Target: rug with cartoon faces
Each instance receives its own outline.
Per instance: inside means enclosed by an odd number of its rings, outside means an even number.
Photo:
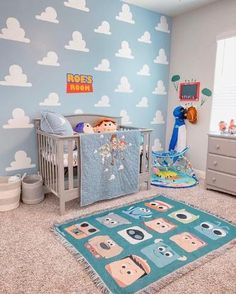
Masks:
[[[166,275],[170,276],[189,263],[199,265],[196,261],[230,243],[236,238],[236,227],[220,218],[164,196],[155,196],[153,198],[117,208],[72,220],[55,226],[55,230],[60,236],[64,243],[85,261],[90,272],[95,272],[93,276],[96,282],[112,293],[121,294],[131,294],[145,289],[147,293],[155,288],[155,283],[158,284]]]

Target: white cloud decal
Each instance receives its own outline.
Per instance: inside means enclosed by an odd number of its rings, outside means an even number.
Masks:
[[[26,117],[24,110],[20,108],[17,108],[13,110],[12,115],[13,118],[8,120],[8,124],[4,125],[3,128],[8,129],[26,128],[33,128],[33,124],[30,123],[30,119],[27,115]]]
[[[116,52],[115,56],[123,58],[134,59],[134,55],[133,57],[132,52],[129,46],[129,43],[126,41],[122,41],[121,45],[121,49],[119,49],[117,53]]]
[[[128,114],[126,110],[121,110],[120,115],[122,119],[121,120],[122,125],[132,124],[132,122],[130,120],[130,116],[129,118]]]
[[[160,79],[157,83],[157,85],[155,89],[152,93],[154,94],[161,95],[165,95],[167,94],[166,89],[164,85],[164,82],[161,80]]]
[[[168,64],[168,62],[166,54],[164,49],[162,47],[159,51],[159,55],[154,59],[154,63],[163,64]]]
[[[5,86],[14,86],[27,87],[31,87],[32,85],[32,84],[27,82],[27,75],[23,74],[23,72],[21,66],[17,65],[14,64],[9,67],[9,75],[8,75],[4,77],[4,81],[0,81],[0,85]]]
[[[43,57],[43,59],[38,61],[37,63],[41,65],[52,66],[60,66],[60,64],[58,62],[58,55],[53,51],[49,51],[45,57]]]
[[[102,59],[100,63],[97,67],[94,67],[94,70],[99,71],[109,72],[111,71],[110,67],[110,63],[108,59]]]
[[[83,114],[83,110],[79,109],[76,109],[74,112],[74,114]]]
[[[65,45],[65,47],[66,49],[80,51],[85,52],[89,52],[89,50],[90,49],[86,48],[86,43],[83,39],[82,34],[78,31],[74,31],[72,34],[72,40],[69,41],[69,45]]]
[[[58,19],[57,18],[57,14],[56,10],[52,7],[47,7],[40,15],[36,15],[35,18],[42,21],[48,21],[46,22],[57,23],[55,24],[59,23]]]
[[[167,18],[165,16],[161,16],[160,19],[160,24],[159,22],[155,28],[157,31],[165,32],[166,33],[170,33],[169,27],[168,25]]]
[[[104,21],[101,23],[102,24],[97,27],[99,28],[95,28],[94,31],[97,33],[109,35],[111,35],[110,29],[110,25],[109,22],[105,21]]]
[[[120,80],[120,84],[118,86],[116,90],[115,88],[115,92],[126,93],[131,93],[134,91],[131,88],[130,84],[127,77],[123,76]]]
[[[15,159],[15,161],[13,161],[10,163],[10,167],[8,167],[7,166],[6,171],[11,171],[23,169],[28,169],[33,168],[37,165],[31,163],[31,158],[29,157],[27,157],[27,153],[24,151],[20,150],[16,152],[14,157]]]
[[[102,96],[100,100],[93,106],[98,107],[111,107],[110,102],[110,100],[108,96]]]
[[[136,106],[137,107],[145,108],[149,107],[148,102],[148,98],[146,97],[142,97],[141,99]]]
[[[40,106],[59,106],[62,104],[59,102],[59,98],[58,94],[53,92],[54,93],[50,93],[48,97],[44,99],[44,101],[39,103]]]
[[[122,9],[118,16],[116,16],[116,19],[120,21],[126,22],[132,24],[136,23],[135,22],[133,19],[133,16],[131,12],[130,13],[130,9],[129,5],[125,4],[123,4],[122,7]]]
[[[87,12],[89,12],[90,11],[88,7],[86,7],[86,1],[84,0],[69,0],[65,2],[64,1],[64,5],[67,7],[76,9],[81,10]]]
[[[154,143],[152,147],[152,151],[156,152],[163,151],[163,149],[159,138],[156,138],[154,141]]]
[[[164,124],[165,122],[161,111],[159,110],[157,110],[153,119],[151,122],[151,124]]]
[[[17,19],[13,17],[9,17],[6,22],[6,28],[1,29],[0,38],[15,41],[27,43],[30,43],[30,39],[26,38],[25,37],[25,33],[24,29],[22,29],[20,24],[18,20]]]
[[[145,31],[143,35],[139,38],[138,37],[138,41],[144,43],[149,44],[153,43],[151,41],[151,36],[149,32],[147,31]]]
[[[139,75],[146,76],[150,76],[150,70],[148,65],[146,64],[144,64],[142,68],[141,68],[139,72],[136,73]]]

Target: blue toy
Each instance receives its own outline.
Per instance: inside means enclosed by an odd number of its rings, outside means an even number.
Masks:
[[[175,118],[175,122],[172,135],[169,146],[169,151],[173,151],[174,150],[178,152],[179,152],[183,151],[186,147],[186,129],[185,122],[187,110],[183,107],[181,106],[179,106],[174,109],[173,114]]]
[[[94,133],[94,131],[92,127],[89,123],[79,122],[74,129],[75,132],[80,133]]]
[[[132,217],[135,219],[139,219],[148,218],[152,217],[152,213],[150,209],[142,207],[138,207],[132,206],[126,210],[121,211],[123,212],[123,213]]]

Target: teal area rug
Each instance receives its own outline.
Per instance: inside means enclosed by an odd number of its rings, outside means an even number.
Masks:
[[[104,293],[124,294],[129,293],[155,293],[167,284],[211,259],[223,253],[236,244],[236,227],[227,221],[186,204],[161,195],[111,210],[101,212],[55,225],[53,229],[56,234],[63,243],[85,267],[91,277],[97,286]]]

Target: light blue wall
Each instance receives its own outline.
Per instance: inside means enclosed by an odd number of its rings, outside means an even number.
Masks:
[[[37,153],[34,130],[26,118],[20,116],[23,110],[30,119],[39,116],[41,110],[48,109],[65,114],[73,114],[77,108],[86,113],[95,113],[119,116],[122,110],[126,111],[133,126],[149,127],[154,128],[153,141],[158,138],[163,148],[165,140],[165,124],[160,117],[151,124],[158,110],[166,122],[167,100],[167,94],[153,94],[159,80],[163,81],[167,92],[168,85],[170,46],[170,32],[165,32],[155,29],[161,21],[166,20],[158,14],[133,6],[129,6],[134,24],[118,20],[116,16],[127,7],[124,1],[112,0],[77,0],[81,5],[85,1],[86,11],[64,6],[64,1],[54,0],[39,1],[35,0],[0,1],[0,98],[1,102],[0,111],[0,175],[35,171],[34,166],[37,162]],[[66,76],[67,72],[85,74],[92,74],[94,78],[94,93],[88,94],[66,94]],[[74,31],[79,31],[82,35],[89,52],[84,52],[66,49],[64,45],[68,45]],[[53,66],[37,64],[50,50],[57,53],[59,66]],[[57,14],[55,22],[43,21],[38,18],[47,7],[53,7]],[[116,56],[122,41],[128,41],[133,58],[124,58]],[[121,93],[116,91],[122,76],[127,77],[133,91],[129,93]],[[57,93],[60,105],[54,106],[46,106],[40,105],[51,93]],[[101,34],[94,31],[104,20],[110,24],[110,34]],[[159,64],[154,62],[160,49],[164,49],[168,60],[167,64]],[[109,60],[111,71],[97,71],[93,68],[98,66],[103,58]],[[94,107],[103,95],[109,97],[110,107]],[[150,32],[151,43],[144,43],[137,41],[146,31]],[[11,67],[12,74],[18,74],[20,79],[9,77],[9,68],[13,65],[19,65],[22,69],[27,78],[18,72],[19,67]],[[149,66],[150,76],[143,76],[137,74],[145,64]],[[24,151],[29,158],[28,162],[22,157],[24,153],[18,153],[17,163],[11,167],[16,151]],[[136,107],[142,97],[148,97],[148,107]],[[166,18],[170,31],[172,19]],[[17,19],[22,29],[17,28],[17,22],[9,17]],[[13,120],[13,113],[19,119]],[[13,111],[18,108],[22,110]],[[27,166],[32,168],[27,170]]]

